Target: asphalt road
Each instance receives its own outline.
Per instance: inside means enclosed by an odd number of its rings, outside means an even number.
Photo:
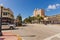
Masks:
[[[60,40],[60,25],[56,25],[55,23],[55,25],[51,24],[46,25],[42,24],[26,24],[26,25],[19,27],[16,28],[16,30],[3,30],[8,32],[9,31],[15,34],[19,35],[25,40]]]

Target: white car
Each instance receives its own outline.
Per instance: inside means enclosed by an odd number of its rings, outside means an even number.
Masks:
[[[16,25],[15,27],[15,24],[9,24],[7,25],[2,25],[2,29],[15,29]]]
[[[10,30],[11,29],[15,29],[16,25],[14,24],[8,24]]]

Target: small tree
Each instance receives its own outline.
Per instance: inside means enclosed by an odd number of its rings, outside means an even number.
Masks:
[[[24,23],[29,23],[29,19],[27,18],[25,18],[24,21]]]
[[[18,26],[21,26],[22,24],[22,16],[19,14],[16,19],[18,20]]]
[[[41,19],[42,21],[43,19],[44,18],[39,15],[37,15],[37,19],[40,24]]]
[[[24,22],[27,23],[32,23],[33,17],[28,16],[30,17],[24,19]]]
[[[32,17],[29,16],[28,18],[30,23],[32,23]]]
[[[32,16],[34,17],[31,17],[32,21],[36,20],[36,17]]]
[[[24,22],[27,23],[32,23],[32,22],[37,20],[40,24],[41,19],[42,21],[43,19],[44,18],[39,15],[36,16],[38,17],[33,17],[35,16],[31,17],[29,15],[29,17],[24,19]]]

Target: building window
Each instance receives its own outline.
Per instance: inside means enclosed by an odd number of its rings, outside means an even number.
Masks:
[[[8,12],[3,12],[3,15],[8,15]]]

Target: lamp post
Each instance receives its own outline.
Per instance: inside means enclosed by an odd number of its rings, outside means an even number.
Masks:
[[[2,36],[2,9],[3,7],[1,5],[1,9],[0,12],[1,10],[0,17],[0,36]]]

